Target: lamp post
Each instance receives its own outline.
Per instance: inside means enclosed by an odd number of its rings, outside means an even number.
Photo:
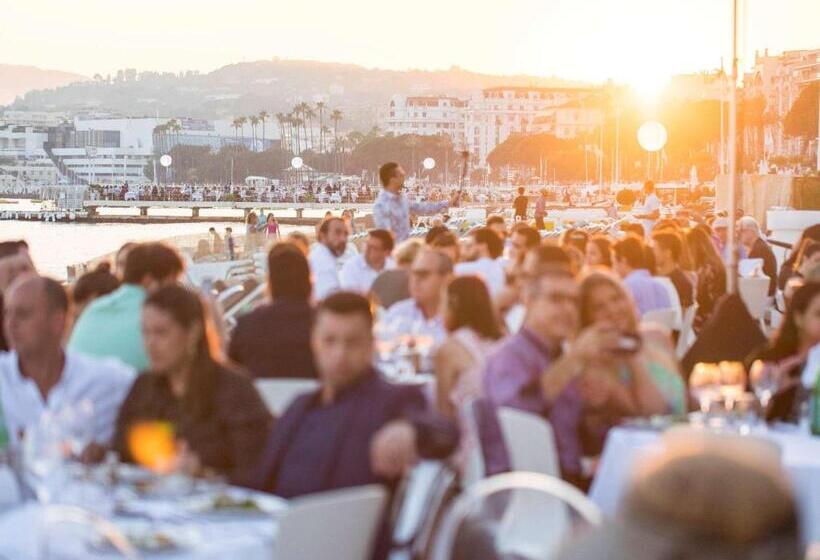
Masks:
[[[728,147],[728,230],[729,268],[727,276],[727,293],[736,294],[738,265],[735,220],[737,168],[737,89],[738,67],[738,0],[732,0],[732,56],[730,94],[729,100]]]
[[[169,154],[165,154],[161,156],[160,161],[160,165],[164,168],[166,169],[166,173],[165,182],[167,185],[167,169],[171,166],[173,161],[171,156]]]

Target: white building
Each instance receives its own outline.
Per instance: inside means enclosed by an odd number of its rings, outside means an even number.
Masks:
[[[384,118],[384,129],[395,134],[414,134],[425,135],[448,134],[457,147],[467,149],[472,155],[475,164],[485,166],[487,155],[498,145],[506,140],[511,134],[533,132],[535,120],[555,108],[584,98],[595,90],[576,88],[493,87],[474,92],[465,100],[444,96],[393,96]],[[576,123],[573,119],[577,116],[562,114],[558,116],[561,123],[566,123],[560,131],[572,137],[580,129],[588,126],[589,115],[585,114]]]
[[[783,128],[783,121],[805,86],[820,79],[820,49],[787,51],[778,56],[770,55],[766,49],[761,57],[759,52],[755,52],[755,63],[751,71],[745,74],[743,82],[743,96],[748,99],[759,97],[765,99],[765,112],[771,123],[765,126],[763,140],[763,156],[767,158],[773,156],[796,156],[808,148],[804,139],[785,136]]]
[[[465,112],[466,102],[453,97],[443,96],[412,96],[394,95],[391,99],[385,119],[384,127],[386,131],[398,136],[404,134],[430,135],[447,134],[455,141],[463,136],[464,132]]]
[[[561,106],[548,109],[534,119],[531,128],[531,132],[550,134],[562,139],[572,139],[582,136],[596,133],[602,121],[602,112],[599,108],[586,106],[582,103],[577,101],[571,101]]]

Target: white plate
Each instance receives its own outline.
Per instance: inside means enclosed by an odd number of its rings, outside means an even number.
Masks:
[[[231,488],[215,493],[198,496],[184,501],[184,508],[191,514],[224,517],[273,517],[281,515],[289,506],[285,499],[272,495],[235,488]],[[235,502],[250,500],[256,507],[251,509],[240,507],[214,507],[218,500],[226,498]]]

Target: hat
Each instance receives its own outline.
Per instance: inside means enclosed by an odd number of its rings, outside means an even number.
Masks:
[[[728,222],[727,218],[723,217],[719,217],[714,220],[712,227],[713,229],[724,228],[728,228]]]

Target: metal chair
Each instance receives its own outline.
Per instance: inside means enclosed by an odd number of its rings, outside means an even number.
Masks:
[[[451,560],[457,534],[463,523],[469,516],[479,512],[489,498],[508,499],[503,505],[502,519],[494,532],[500,554],[535,560],[547,560],[552,556],[572,529],[569,512],[573,512],[585,523],[593,526],[601,524],[603,517],[597,506],[575,487],[557,478],[531,472],[514,472],[497,475],[483,480],[470,487],[452,503],[443,520],[432,549],[431,560]],[[541,507],[532,508],[539,498]]]

